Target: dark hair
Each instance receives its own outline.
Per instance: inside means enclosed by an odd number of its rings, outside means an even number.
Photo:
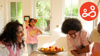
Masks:
[[[78,19],[74,18],[69,18],[67,19],[63,22],[62,27],[61,29],[63,33],[68,34],[69,31],[72,30],[80,31],[82,29],[82,25],[80,21]]]
[[[33,19],[35,23],[35,19],[34,18],[30,18],[29,21],[29,26],[31,26],[30,23]]]
[[[23,39],[22,42],[23,43],[17,43],[17,37],[16,33],[18,30],[18,26],[22,26],[22,27],[24,26],[17,21],[13,21],[8,23],[7,23],[3,30],[3,31],[0,35],[0,42],[1,42],[7,46],[10,46],[11,48],[12,44],[15,46],[14,44],[18,45],[18,46],[21,50],[21,44],[23,44],[25,47]]]

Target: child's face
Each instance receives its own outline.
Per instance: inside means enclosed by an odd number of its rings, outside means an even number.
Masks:
[[[32,20],[31,19],[30,24],[32,27],[35,26],[35,22],[36,21]]]
[[[71,30],[67,33],[69,34],[71,38],[75,39],[76,37],[76,35],[77,31],[75,30]]]

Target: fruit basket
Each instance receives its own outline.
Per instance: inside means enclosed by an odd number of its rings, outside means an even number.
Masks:
[[[44,48],[43,47],[39,49],[38,50],[46,54],[55,54],[61,52],[65,51],[64,50],[64,47],[58,47],[60,48],[56,47],[51,46]]]

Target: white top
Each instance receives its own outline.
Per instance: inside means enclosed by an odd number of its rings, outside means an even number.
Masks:
[[[78,45],[77,40],[78,39],[73,39],[75,43],[79,50],[80,48],[81,50],[81,46]]]
[[[93,42],[92,37],[92,33],[89,38],[88,37],[89,42]]]
[[[0,44],[0,56],[9,56],[9,52],[7,48],[4,46],[6,45]],[[21,48],[20,53],[20,55],[22,55],[24,51],[23,45],[21,45],[22,50]],[[16,53],[16,46],[13,50],[14,52],[15,55]],[[13,46],[11,47],[13,48]]]
[[[12,45],[12,49],[15,55],[16,53],[16,44],[14,48],[14,45]]]
[[[98,33],[98,29],[96,28],[94,29],[93,30],[91,33],[90,37],[88,38],[89,42],[96,42],[100,43],[100,33]]]

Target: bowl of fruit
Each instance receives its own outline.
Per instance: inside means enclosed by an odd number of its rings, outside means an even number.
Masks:
[[[55,54],[59,52],[63,52],[64,51],[64,47],[60,47],[54,46],[56,47],[52,46],[48,46],[50,47],[43,48],[43,47],[38,50],[46,54]]]

